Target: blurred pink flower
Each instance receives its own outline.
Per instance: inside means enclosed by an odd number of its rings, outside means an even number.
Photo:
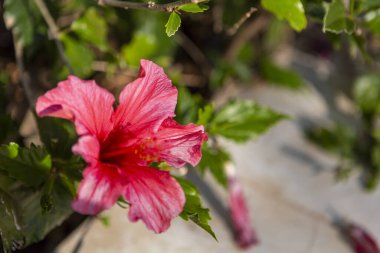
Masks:
[[[226,171],[228,179],[229,200],[229,204],[232,222],[233,227],[236,241],[241,248],[245,249],[258,244],[259,242],[256,233],[253,228],[251,224],[249,212],[242,190],[241,186],[236,176],[235,171],[234,165],[229,162],[226,166]]]
[[[356,253],[380,253],[380,249],[375,240],[369,233],[362,228],[357,225],[353,224],[349,224],[347,227],[346,234],[351,242],[354,248]]]
[[[94,81],[85,81],[73,76],[59,83],[57,88],[52,89],[38,99],[36,106],[36,110],[39,116],[49,116],[63,118],[74,122],[79,138],[78,142],[71,148],[73,152],[82,156],[87,163],[76,197],[72,204],[73,209],[83,214],[94,215],[113,206],[120,196],[124,197],[130,205],[128,216],[131,221],[142,220],[148,228],[157,233],[165,231],[170,225],[170,221],[183,210],[185,199],[183,191],[175,179],[170,176],[169,172],[157,170],[148,166],[153,162],[165,161],[170,165],[178,168],[187,163],[195,165],[201,160],[201,144],[207,137],[203,127],[192,124],[182,126],[173,120],[177,97],[177,90],[165,74],[162,68],[148,60],[141,60],[139,78],[128,85],[123,89],[119,97],[118,106],[114,109],[115,99],[111,93],[97,85]]]

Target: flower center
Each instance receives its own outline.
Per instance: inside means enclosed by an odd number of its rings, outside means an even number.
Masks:
[[[116,165],[134,164],[138,164],[145,165],[159,160],[159,157],[156,155],[158,150],[157,142],[154,138],[140,139],[134,135],[129,133],[130,132],[125,133],[124,131],[112,131],[109,135],[105,141],[101,145],[100,156],[100,160],[104,163]]]

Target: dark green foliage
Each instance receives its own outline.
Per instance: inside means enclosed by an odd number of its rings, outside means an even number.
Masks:
[[[69,159],[72,155],[71,148],[73,144],[77,141],[77,137],[75,129],[73,123],[66,120],[57,118],[46,117],[44,118],[37,118],[37,121],[41,140],[44,144],[49,153],[55,157],[65,159]]]
[[[262,134],[279,121],[287,117],[270,109],[259,105],[252,101],[235,101],[224,106],[221,110],[216,113],[215,117],[212,121],[210,127],[210,133],[212,134],[219,135],[237,142],[242,142],[254,139]]]
[[[209,209],[202,207],[201,201],[198,190],[196,188],[192,183],[184,179],[180,178],[176,178],[185,193],[186,201],[184,209],[180,215],[180,217],[187,221],[190,220],[202,228],[212,236],[216,239],[216,237],[209,224],[211,217],[209,211]]]
[[[202,147],[202,159],[198,166],[202,174],[204,174],[206,170],[209,170],[212,174],[216,181],[225,188],[227,188],[227,176],[225,170],[225,166],[226,162],[230,160],[230,157],[228,153],[221,148],[217,147],[212,147],[205,143]]]
[[[28,186],[37,186],[41,184],[47,177],[51,168],[52,164],[51,156],[47,153],[45,148],[38,146],[33,145],[29,148],[19,147],[16,143],[12,143],[8,145],[4,145],[0,147],[0,170],[6,173],[10,177],[14,179],[19,180],[24,184]]]
[[[297,73],[291,70],[282,68],[276,65],[268,59],[263,59],[261,62],[261,73],[265,79],[271,83],[271,84],[286,87],[292,89],[298,89],[304,86],[303,81]]]

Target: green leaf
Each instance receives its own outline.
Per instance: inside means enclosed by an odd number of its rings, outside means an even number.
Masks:
[[[75,144],[77,140],[77,135],[73,123],[63,119],[54,118],[50,117],[45,117],[43,118],[37,118],[37,123],[39,130],[41,140],[44,144],[49,153],[54,157],[59,158],[65,159],[69,159],[72,155],[71,148],[73,144]]]
[[[44,148],[32,144],[31,148],[27,148],[19,147],[16,143],[12,143],[8,145],[2,145],[0,148],[0,169],[8,174],[12,178],[22,181],[25,185],[30,186],[36,186],[42,183],[47,177],[52,164],[51,158]]]
[[[19,189],[14,195],[20,204],[23,218],[23,232],[26,239],[26,245],[42,240],[46,235],[49,232],[54,228],[62,223],[72,212],[71,206],[72,196],[65,186],[64,186],[58,177],[54,182],[52,190],[48,196],[53,205],[48,213],[41,208],[41,200],[44,195],[44,191],[34,191],[30,189]]]
[[[198,118],[197,123],[198,125],[202,125],[206,127],[208,124],[212,116],[214,111],[212,106],[211,104],[207,104],[203,109],[199,109],[198,112]]]
[[[201,200],[199,196],[199,193],[195,186],[190,182],[184,179],[180,178],[176,178],[185,193],[186,201],[184,209],[180,215],[181,218],[187,221],[190,219],[192,221],[202,228],[207,232],[216,240],[215,234],[209,224],[211,217],[208,209],[202,207]]]
[[[197,121],[198,111],[201,105],[202,101],[202,97],[198,94],[191,94],[189,90],[184,86],[179,86],[178,89],[178,102],[176,108],[176,120],[182,124],[186,124]]]
[[[330,152],[343,156],[343,157],[352,158],[353,154],[353,148],[355,144],[355,132],[351,129],[343,125],[339,124],[335,124],[328,127],[323,127],[313,128],[306,131],[307,136],[310,141],[319,146]]]
[[[95,59],[95,56],[92,50],[90,50],[86,44],[71,37],[65,34],[61,34],[60,38],[64,45],[65,49],[66,56],[67,56],[70,63],[74,70],[76,75],[83,78],[87,76],[92,73],[92,64]]]
[[[354,85],[354,97],[356,102],[362,111],[367,114],[373,114],[375,113],[380,114],[380,74],[369,74],[360,77],[356,81]]]
[[[360,1],[359,2],[359,11],[362,12],[368,11],[371,10],[380,8],[380,1],[378,0],[362,0]]]
[[[227,188],[227,176],[225,172],[225,166],[226,162],[230,160],[230,157],[228,153],[220,148],[217,148],[211,147],[206,144],[205,143],[202,147],[202,159],[199,164],[198,166],[202,174],[204,174],[207,169],[209,169],[213,176],[219,184],[226,188]]]
[[[361,54],[365,61],[370,62],[368,63],[373,62],[373,58],[372,57],[367,50],[366,45],[367,45],[367,41],[366,36],[362,35],[364,34],[359,34],[353,33],[351,36],[351,38],[354,44],[359,50]]]
[[[166,28],[166,33],[168,37],[170,37],[174,35],[178,30],[181,24],[181,19],[179,15],[174,11],[170,14],[168,21],[165,26]]]
[[[24,47],[31,44],[35,31],[35,26],[32,14],[30,8],[32,1],[18,0],[6,0],[4,4],[4,18],[8,29],[12,29]]]
[[[271,83],[272,84],[285,87],[292,89],[298,89],[304,86],[303,82],[299,75],[295,72],[287,69],[282,68],[276,65],[268,59],[263,59],[261,62],[261,73],[265,79]]]
[[[372,11],[368,12],[365,16],[365,25],[375,34],[379,36],[380,36],[380,7],[379,9]]]
[[[261,0],[261,4],[263,8],[273,13],[280,19],[284,19],[288,21],[292,28],[296,30],[296,31],[300,31],[306,28],[307,22],[304,11],[304,8],[301,0],[280,0],[282,1],[274,0]]]
[[[20,211],[15,201],[11,196],[1,189],[0,190],[0,217],[1,215],[0,224],[0,233],[2,241],[3,250],[5,253],[13,251],[17,249],[21,249],[25,244],[25,240],[24,236],[22,232]]]
[[[99,14],[97,10],[93,6],[84,13],[84,15],[72,23],[71,28],[81,39],[98,47],[101,51],[106,51],[108,47],[107,42],[107,25],[104,17]]]
[[[200,13],[205,11],[209,9],[210,8],[206,5],[202,4],[188,3],[190,4],[186,4],[179,7],[179,9],[186,12],[195,13]]]
[[[220,135],[224,137],[238,142],[242,142],[257,138],[258,136],[262,134],[280,120],[287,118],[285,115],[275,112],[268,108],[259,105],[252,101],[235,101],[224,106],[216,115],[211,124],[209,132],[211,134]]]
[[[352,19],[346,14],[346,10],[344,4],[342,0],[333,0],[330,4],[326,4],[326,11],[323,22],[323,31],[326,32],[326,31],[334,33],[340,33],[344,32],[350,34],[354,31],[355,27],[355,25]]]
[[[0,214],[2,218],[0,222],[0,231],[3,242],[3,246],[10,245],[18,248],[22,248],[41,240],[55,227],[64,221],[72,212],[71,205],[72,197],[70,193],[64,186],[59,178],[54,180],[48,195],[49,201],[54,204],[49,212],[44,212],[40,204],[47,192],[40,187],[38,190],[36,187],[26,187],[15,180],[12,183],[6,175],[0,174],[0,182],[2,182],[0,190]],[[6,185],[2,183],[8,181]],[[7,232],[4,235],[3,231]]]
[[[159,51],[158,42],[156,38],[153,34],[143,31],[139,31],[133,35],[131,42],[121,48],[121,55],[123,59],[128,65],[139,66],[140,60],[144,58],[148,59],[155,55]]]

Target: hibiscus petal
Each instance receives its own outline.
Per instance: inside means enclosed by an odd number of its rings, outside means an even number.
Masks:
[[[137,167],[128,169],[128,183],[125,189],[124,196],[126,200],[130,203],[130,207],[128,215],[130,221],[134,222],[140,219],[145,223],[147,227],[157,233],[160,233],[166,231],[170,225],[170,221],[182,212],[185,201],[185,197],[182,189],[176,180],[170,176],[169,172],[165,171],[161,171],[148,167]]]
[[[100,145],[97,139],[93,136],[88,135],[86,136],[80,137],[78,141],[72,148],[73,153],[82,156],[84,160],[88,163],[89,166],[96,166],[98,162],[99,159]]]
[[[194,166],[199,163],[202,155],[201,150],[202,142],[207,139],[207,135],[204,131],[203,126],[198,126],[194,124],[189,124],[184,126],[179,124],[174,120],[170,118],[167,118],[153,137],[153,145],[147,146],[145,152],[150,153],[151,158],[152,157],[158,156],[159,160],[164,160],[170,165],[178,168],[183,166],[188,163]]]
[[[80,183],[78,188],[78,192],[76,197],[72,203],[72,208],[76,211],[83,214],[95,215],[106,209],[107,209],[113,206],[122,192],[121,183],[121,179],[119,174],[116,168],[105,165],[99,163],[95,166],[90,166],[86,168],[83,174],[84,178]]]
[[[177,99],[177,89],[172,84],[170,80],[166,75],[161,67],[150,61],[146,60],[141,60],[139,78],[126,86],[121,93],[119,99],[119,105],[116,110],[116,120],[115,120],[120,127],[128,127],[129,130],[136,133],[156,131],[164,120],[168,117],[174,117],[174,111]]]
[[[113,112],[113,107],[114,99],[113,95],[106,90],[97,85],[94,81],[85,81],[73,76],[69,76],[67,80],[60,82],[57,87],[40,96],[36,104],[36,111],[39,116],[49,116],[62,118],[70,120],[74,122],[76,127],[77,133],[81,135],[89,134],[97,136],[97,138],[101,140],[105,138],[112,128],[111,119]]]

